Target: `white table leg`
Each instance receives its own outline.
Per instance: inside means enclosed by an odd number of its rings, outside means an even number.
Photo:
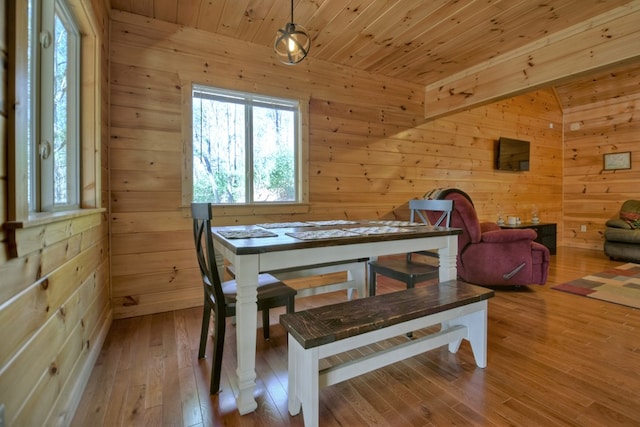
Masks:
[[[237,289],[236,314],[237,360],[237,371],[239,392],[236,400],[239,413],[243,415],[254,411],[258,407],[253,395],[255,387],[256,374],[255,370],[257,319],[257,302],[258,257],[254,255],[246,255],[235,258]]]
[[[457,265],[458,235],[447,236],[447,247],[438,249],[439,259],[439,278],[440,282],[457,279]]]
[[[357,266],[351,266],[352,268],[347,271],[348,275],[348,280],[352,281],[355,285],[355,287],[350,287],[348,290],[348,300],[353,300],[353,294],[354,288],[357,292],[357,298],[363,298],[367,296],[367,269],[368,265],[367,262],[357,263]]]

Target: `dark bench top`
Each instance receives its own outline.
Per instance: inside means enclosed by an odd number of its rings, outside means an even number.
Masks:
[[[460,281],[453,280],[433,285],[410,289],[318,307],[307,310],[281,315],[280,322],[291,335],[306,349],[311,348],[411,320],[490,298],[495,295],[493,290],[465,283]]]

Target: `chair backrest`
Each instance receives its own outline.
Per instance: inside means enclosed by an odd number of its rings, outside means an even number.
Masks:
[[[417,221],[416,217],[420,219],[423,222],[435,226],[450,227],[451,221],[451,213],[453,210],[453,201],[449,200],[438,200],[420,199],[418,200],[410,200],[409,207],[411,211],[410,215],[410,219],[412,222]]]
[[[217,265],[211,230],[212,211],[210,203],[191,203],[191,210],[193,221],[193,229],[194,241],[198,263],[201,272],[205,296],[211,298],[216,306],[216,311],[220,313],[224,313],[226,308],[224,295]]]

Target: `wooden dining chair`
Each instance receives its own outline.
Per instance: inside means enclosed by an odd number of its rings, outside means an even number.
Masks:
[[[387,258],[369,262],[369,296],[376,295],[376,275],[379,274],[405,283],[408,288],[413,288],[418,283],[439,277],[439,266],[437,260],[438,254],[425,248],[425,251],[412,252],[401,258]],[[429,225],[449,227],[451,213],[453,209],[453,202],[449,200],[433,200],[422,199],[409,201],[411,222],[422,222]],[[434,262],[427,261],[434,258]]]
[[[191,210],[193,221],[193,231],[196,254],[202,277],[204,293],[204,307],[198,357],[204,359],[211,313],[214,312],[213,358],[210,391],[211,395],[217,393],[220,387],[220,379],[226,324],[226,317],[235,316],[236,292],[237,288],[235,279],[222,282],[218,271],[211,229],[212,212],[210,203],[191,203]],[[258,278],[257,299],[258,310],[262,311],[263,329],[264,340],[269,340],[269,309],[275,307],[286,306],[286,313],[293,313],[296,290],[288,286],[269,274],[260,274]]]

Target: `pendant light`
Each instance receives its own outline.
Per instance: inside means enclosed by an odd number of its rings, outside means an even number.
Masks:
[[[291,0],[291,22],[287,23],[285,27],[277,31],[274,47],[275,52],[281,62],[287,65],[294,65],[302,61],[308,54],[310,47],[310,38],[307,31],[304,27],[293,22],[293,0]]]

